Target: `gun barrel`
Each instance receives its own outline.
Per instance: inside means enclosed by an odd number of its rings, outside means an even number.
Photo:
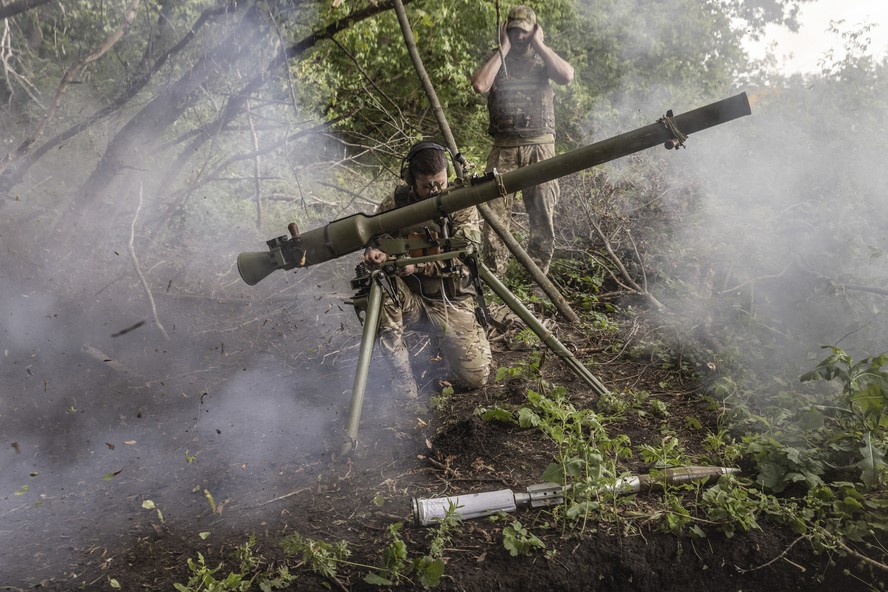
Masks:
[[[745,92],[737,95],[649,125],[497,176],[493,179],[447,190],[432,198],[375,215],[357,214],[333,221],[320,228],[314,229],[288,241],[290,247],[301,256],[290,258],[281,268],[305,267],[331,260],[362,249],[376,236],[393,233],[400,229],[493,200],[500,196],[509,194],[629,155],[639,151],[676,140],[676,130],[688,135],[751,114],[749,102]]]

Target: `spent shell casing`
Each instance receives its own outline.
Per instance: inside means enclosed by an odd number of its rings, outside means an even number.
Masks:
[[[414,524],[421,526],[427,526],[440,521],[450,514],[463,520],[481,517],[495,514],[499,512],[514,512],[516,508],[515,496],[513,490],[506,489],[495,491],[428,499],[412,498]]]

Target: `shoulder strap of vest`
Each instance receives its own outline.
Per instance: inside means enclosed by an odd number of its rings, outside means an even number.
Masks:
[[[409,204],[413,202],[412,195],[413,193],[411,188],[407,185],[399,185],[394,192],[394,201],[396,207],[401,207]]]

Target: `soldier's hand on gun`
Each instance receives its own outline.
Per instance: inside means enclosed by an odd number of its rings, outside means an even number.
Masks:
[[[363,257],[364,263],[371,269],[377,269],[388,261],[388,254],[380,250],[369,247],[365,251]],[[413,274],[416,270],[414,264],[408,264],[398,270],[398,275],[403,276]]]
[[[364,263],[369,267],[373,269],[377,268],[386,263],[388,257],[386,253],[380,250],[368,247],[365,251],[363,258]]]

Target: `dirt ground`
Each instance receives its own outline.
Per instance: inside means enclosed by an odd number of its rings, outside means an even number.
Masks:
[[[519,381],[492,383],[482,391],[456,395],[433,407],[434,379],[418,402],[401,402],[388,391],[382,366],[373,364],[356,452],[340,456],[360,331],[352,310],[337,297],[338,282],[327,280],[258,291],[250,299],[176,290],[173,280],[157,293],[158,316],[169,339],[145,312],[144,296],[136,284],[123,281],[73,294],[19,268],[1,296],[22,326],[4,348],[0,374],[5,393],[0,408],[3,427],[0,590],[170,590],[189,579],[188,561],[201,553],[209,565],[236,566],[231,553],[254,535],[256,554],[273,563],[285,560],[278,543],[292,533],[329,542],[347,541],[354,564],[379,565],[391,523],[404,522],[401,534],[412,557],[428,552],[432,529],[412,525],[411,499],[526,487],[538,482],[554,455],[554,447],[537,431],[478,419],[476,407],[523,402],[528,385]],[[658,493],[637,494],[620,522],[587,524],[583,530],[554,527],[546,510],[520,508],[513,516],[543,541],[546,550],[512,558],[504,546],[502,532],[508,521],[469,520],[452,531],[440,591],[592,590],[866,590],[878,579],[864,567],[830,555],[815,555],[794,533],[773,524],[728,538],[703,524],[704,538],[658,532],[651,517]],[[653,364],[602,354],[611,336],[561,325],[557,333],[611,390],[644,389],[671,405],[668,419],[632,420],[618,427],[636,444],[659,442],[664,421],[681,436],[687,449],[701,453],[698,431],[689,430],[687,417],[711,427],[716,418],[692,385],[680,384]],[[363,581],[367,568],[342,564],[335,580],[299,568],[292,589],[379,590]],[[542,365],[546,380],[566,386],[573,405],[595,407],[596,395],[551,354]],[[513,364],[528,354],[498,345],[494,360],[499,367]],[[397,589],[422,589],[418,582]]]

